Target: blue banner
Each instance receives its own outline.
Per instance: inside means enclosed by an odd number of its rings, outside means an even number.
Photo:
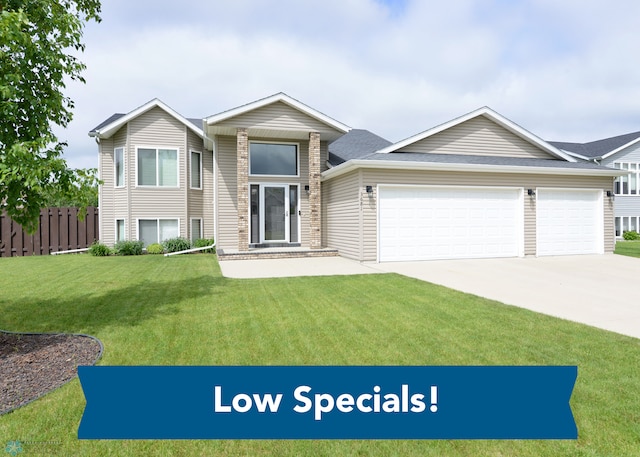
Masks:
[[[577,430],[569,403],[577,375],[577,366],[201,366],[79,366],[78,372],[87,403],[78,431],[79,439],[577,439]]]

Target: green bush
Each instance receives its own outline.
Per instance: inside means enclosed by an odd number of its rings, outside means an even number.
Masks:
[[[88,249],[88,253],[93,256],[109,256],[112,252],[110,248],[104,244],[103,244],[96,240],[92,244]]]
[[[164,249],[162,245],[158,243],[154,243],[147,246],[147,253],[150,254],[162,254],[164,253]]]
[[[115,243],[114,248],[115,254],[120,256],[139,255],[143,254],[143,247],[144,243],[141,241],[130,241],[122,241]]]
[[[635,231],[627,231],[623,233],[623,238],[626,240],[638,240],[640,239],[640,235],[637,231],[633,230]]]
[[[176,252],[190,249],[191,245],[190,241],[184,238],[180,237],[168,239],[162,242],[162,244],[166,252],[170,253],[172,252]]]
[[[213,245],[214,243],[214,239],[209,239],[201,238],[196,240],[193,244],[194,248],[204,247]],[[208,253],[215,253],[215,247],[213,248],[201,251],[199,252]]]

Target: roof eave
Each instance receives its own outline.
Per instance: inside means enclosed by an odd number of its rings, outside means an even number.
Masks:
[[[360,168],[387,169],[400,170],[443,171],[484,172],[505,173],[530,174],[562,175],[603,176],[615,177],[626,174],[620,170],[607,168],[593,169],[569,168],[557,168],[530,166],[471,164],[420,162],[366,160],[356,159],[336,166],[322,173],[322,180],[332,179],[341,175]]]
[[[640,137],[639,137],[634,140],[623,145],[601,156],[599,159],[605,159],[623,150],[640,142]]]

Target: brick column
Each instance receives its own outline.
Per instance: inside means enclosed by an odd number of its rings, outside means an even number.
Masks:
[[[309,135],[309,187],[310,191],[309,196],[310,228],[310,249],[321,249],[322,245],[321,228],[321,209],[320,164],[320,134],[317,132],[311,132]]]
[[[249,155],[248,130],[245,128],[237,128],[237,200],[238,222],[238,251],[248,251],[249,247],[249,236],[248,213],[249,207],[248,184],[248,153]]]

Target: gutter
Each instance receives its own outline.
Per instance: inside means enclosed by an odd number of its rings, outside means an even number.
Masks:
[[[51,252],[50,255],[57,255],[68,254],[77,253],[86,252],[90,249],[88,248],[84,248],[80,249],[76,249],[64,251],[59,251]]]
[[[327,180],[360,168],[379,169],[435,171],[493,172],[498,173],[565,175],[600,176],[608,176],[615,177],[627,174],[621,170],[608,168],[598,169],[570,168],[558,168],[534,166],[499,165],[477,164],[465,164],[430,162],[416,162],[394,161],[370,160],[355,159],[346,162],[322,173],[322,181]]]
[[[180,251],[169,253],[164,254],[165,258],[170,256],[183,254],[192,253],[214,248],[216,245],[215,241],[213,244],[209,246],[196,248],[192,248],[187,250]]]

